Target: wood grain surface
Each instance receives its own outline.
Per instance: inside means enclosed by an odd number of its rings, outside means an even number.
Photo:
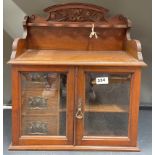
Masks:
[[[105,66],[143,66],[147,65],[143,62],[139,61],[131,55],[128,53],[124,51],[102,51],[98,52],[92,51],[65,51],[47,50],[28,50],[24,52],[23,53],[23,54],[18,57],[14,60],[12,60],[8,63],[15,64],[23,64],[30,65],[28,64],[43,65],[85,65]]]

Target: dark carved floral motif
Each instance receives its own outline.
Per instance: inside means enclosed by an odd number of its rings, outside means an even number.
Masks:
[[[93,10],[85,9],[77,8],[73,8],[75,9],[67,9],[51,12],[50,17],[49,15],[48,21],[61,21],[78,22],[93,22],[102,21],[106,21],[104,17],[104,14]]]
[[[28,22],[33,23],[44,23],[45,25],[49,23],[47,22],[65,22],[67,25],[67,22],[100,22],[103,24],[108,25],[126,25],[130,26],[129,20],[123,16],[122,15],[118,15],[113,17],[110,17],[107,15],[108,11],[106,8],[100,7],[93,5],[88,4],[84,5],[84,4],[79,3],[77,4],[73,4],[57,5],[49,7],[43,10],[47,13],[48,13],[48,17],[46,19],[42,17],[33,15],[32,16],[28,18]]]
[[[47,134],[48,132],[48,123],[46,122],[38,121],[34,121],[27,124],[27,133],[30,134],[38,135],[43,134]]]
[[[23,73],[23,74],[26,78],[26,80],[38,82],[43,82],[47,79],[48,75],[48,73]]]
[[[48,99],[47,98],[39,97],[41,96],[38,96],[34,97],[29,97],[28,100],[28,104],[31,110],[32,109],[38,109],[47,108],[48,102],[47,103]]]
[[[23,71],[22,75],[26,78],[27,81],[38,82],[44,82],[47,87],[50,88],[52,87],[52,84],[55,84],[57,80],[58,76],[58,74],[56,73],[52,73],[40,72],[42,73],[37,72],[27,73],[29,72],[24,73]]]

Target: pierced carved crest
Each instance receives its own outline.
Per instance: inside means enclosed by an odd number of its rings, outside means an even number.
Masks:
[[[50,22],[61,22],[59,23],[68,22],[98,22],[102,23],[106,25],[129,25],[130,24],[127,18],[121,15],[117,15],[113,17],[107,17],[108,9],[91,4],[77,3],[67,3],[69,4],[65,4],[55,5],[51,6],[43,10],[48,14],[48,15],[46,19],[42,17],[34,15],[28,18],[28,23],[36,23],[47,24]]]
[[[51,21],[55,21],[59,22],[63,21],[76,22],[93,22],[102,21],[106,21],[105,17],[104,19],[104,14],[103,14],[99,12],[93,11],[95,10],[85,9],[76,8],[74,9],[66,9],[59,11],[51,12],[49,18],[46,20]]]
[[[67,3],[69,4],[56,5],[49,7],[43,10],[48,13],[49,13],[49,16],[47,20],[54,21],[59,21],[76,22],[92,22],[101,21],[105,21],[104,15],[108,12],[108,10],[102,7],[99,7],[95,5],[91,4],[73,3]]]

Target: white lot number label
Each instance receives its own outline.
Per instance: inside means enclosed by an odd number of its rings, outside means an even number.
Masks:
[[[96,84],[108,84],[109,82],[108,77],[97,77],[96,80]]]

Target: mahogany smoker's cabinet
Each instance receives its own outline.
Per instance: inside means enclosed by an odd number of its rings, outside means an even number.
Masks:
[[[12,143],[9,150],[97,150],[138,151],[137,142],[138,117],[140,89],[141,67],[146,65],[143,61],[141,50],[140,42],[136,40],[131,40],[129,32],[132,23],[128,19],[121,15],[109,17],[105,14],[109,11],[104,8],[90,4],[76,3],[69,3],[49,7],[43,10],[49,14],[46,19],[42,17],[34,15],[30,17],[26,17],[23,23],[24,31],[23,37],[15,39],[13,46],[13,51],[9,62],[12,66],[12,101],[13,105],[12,114]]]

